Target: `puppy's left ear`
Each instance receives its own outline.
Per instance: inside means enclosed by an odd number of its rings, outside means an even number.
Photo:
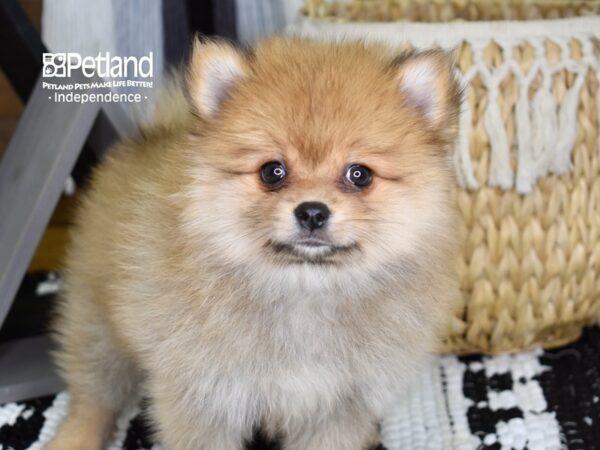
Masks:
[[[193,106],[202,118],[209,119],[217,114],[235,87],[248,73],[248,65],[245,55],[232,45],[224,41],[195,39],[186,78],[187,90]]]
[[[415,53],[408,53],[395,59],[393,64],[396,71],[398,86],[405,99],[406,104],[420,114],[432,128],[438,128],[454,124],[460,103],[460,90],[453,72],[453,63],[450,55],[442,51],[432,50]]]

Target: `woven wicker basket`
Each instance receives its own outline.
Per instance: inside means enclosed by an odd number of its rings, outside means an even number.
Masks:
[[[457,50],[457,73],[466,87],[466,100],[460,120],[460,137],[455,156],[459,184],[457,202],[468,233],[459,264],[462,294],[444,341],[444,351],[460,353],[475,352],[494,353],[519,350],[537,345],[558,346],[578,338],[582,327],[597,320],[600,315],[600,178],[599,174],[600,52],[600,3],[595,1],[454,1],[356,0],[349,2],[306,0],[303,17],[292,27],[292,32],[319,37],[358,37],[418,48],[436,46]]]

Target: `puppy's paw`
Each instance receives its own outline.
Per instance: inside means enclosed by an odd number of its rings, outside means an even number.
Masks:
[[[67,436],[63,435],[59,435],[47,444],[42,450],[103,450],[102,444],[99,442],[94,442],[93,438],[82,436],[84,435],[71,435]]]
[[[105,446],[105,430],[99,428],[97,423],[86,421],[76,420],[69,418],[59,429],[56,435],[42,450],[103,450]]]

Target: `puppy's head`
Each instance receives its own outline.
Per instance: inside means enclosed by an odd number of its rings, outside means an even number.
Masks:
[[[253,54],[242,53],[226,43],[210,42],[195,44],[187,79],[188,94],[197,118],[189,143],[193,163],[184,218],[187,231],[198,237],[215,258],[227,263],[251,266],[257,269],[301,267],[322,271],[359,267],[370,272],[385,271],[397,263],[416,261],[419,255],[433,253],[453,232],[450,191],[453,184],[449,148],[454,138],[459,95],[448,57],[442,52],[409,53],[394,55],[380,47],[357,43],[328,44],[296,39],[277,38],[260,43]]]

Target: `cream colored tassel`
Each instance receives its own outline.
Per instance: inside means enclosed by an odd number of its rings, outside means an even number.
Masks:
[[[578,74],[574,84],[566,93],[559,111],[559,128],[558,139],[554,153],[554,157],[551,163],[550,169],[553,173],[562,174],[572,169],[572,165],[571,156],[577,133],[577,116],[581,89],[585,81],[585,77],[582,73]]]
[[[516,119],[516,125],[518,152],[518,165],[516,183],[516,188],[519,193],[528,193],[532,188],[536,179],[536,175],[533,170],[534,166],[531,131],[531,125],[528,95],[528,85],[522,85],[520,91],[521,91],[515,107]]]
[[[457,174],[458,181],[460,185],[473,190],[478,188],[479,184],[474,175],[470,153],[470,135],[472,123],[472,118],[470,110],[465,100],[462,105],[460,114],[459,123],[458,141],[454,155],[454,162]],[[468,93],[465,91],[465,98],[468,98]]]
[[[488,104],[484,116],[484,125],[488,134],[491,147],[491,156],[490,163],[489,184],[493,186],[498,186],[507,189],[513,186],[513,174],[510,161],[510,151],[506,131],[498,102],[498,90],[497,86],[490,86],[488,93]]]
[[[532,103],[532,145],[534,160],[534,174],[536,178],[543,175],[548,171],[551,166],[557,139],[558,123],[556,111],[556,104],[550,88],[550,78],[544,79],[544,84],[536,94]]]

